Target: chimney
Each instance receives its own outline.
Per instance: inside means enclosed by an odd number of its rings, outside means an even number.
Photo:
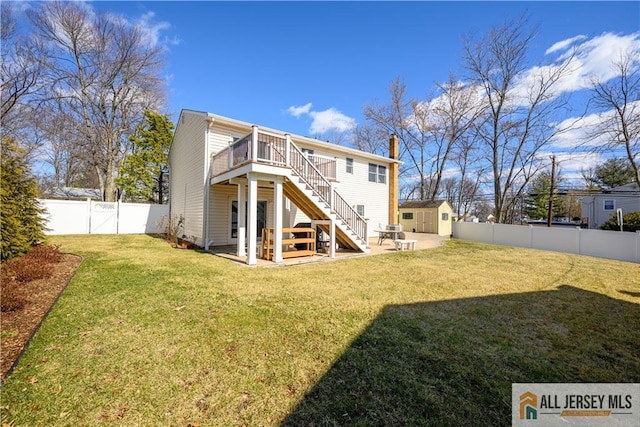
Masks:
[[[399,164],[394,162],[395,163],[390,164],[389,171],[389,199],[388,204],[389,208],[388,213],[388,224],[394,224],[398,223],[398,199],[399,195],[398,186],[398,174]],[[393,134],[390,138],[389,143],[389,158],[396,160],[399,158],[399,144],[397,135]]]

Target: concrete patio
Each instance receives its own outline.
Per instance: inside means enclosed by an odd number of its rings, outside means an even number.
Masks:
[[[277,263],[258,258],[257,266],[262,267],[275,267],[297,265],[313,263],[325,262],[383,254],[397,252],[394,242],[389,239],[384,240],[381,245],[378,245],[378,238],[374,236],[369,239],[369,253],[364,253],[352,251],[346,251],[340,250],[336,252],[336,257],[332,259],[328,254],[319,253],[312,256],[306,256],[295,258],[289,258]],[[440,236],[436,234],[405,232],[406,239],[412,239],[417,241],[415,250],[421,250],[435,248],[441,246],[445,240],[449,240],[449,236]],[[215,255],[241,264],[246,266],[246,257],[239,257],[235,254],[236,248],[235,244],[229,246],[211,247],[209,252]]]

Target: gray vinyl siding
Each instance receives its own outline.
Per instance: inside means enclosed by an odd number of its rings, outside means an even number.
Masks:
[[[179,119],[179,123],[176,129],[169,157],[170,169],[170,191],[171,203],[170,214],[172,218],[184,217],[184,225],[182,237],[204,247],[203,237],[204,209],[204,188],[206,184],[205,163],[205,154],[206,114],[189,111],[183,111]]]

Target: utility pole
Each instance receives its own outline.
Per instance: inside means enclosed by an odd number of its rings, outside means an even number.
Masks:
[[[556,159],[555,155],[551,155],[552,164],[550,184],[550,194],[548,206],[548,210],[547,227],[552,227],[553,209],[553,205],[555,181],[555,175]]]

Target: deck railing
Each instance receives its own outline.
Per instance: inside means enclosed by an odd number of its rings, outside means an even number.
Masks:
[[[261,131],[254,127],[252,132],[212,156],[210,176],[216,176],[247,163],[254,162],[286,167],[291,168],[328,207],[363,241],[367,244],[367,222],[356,210],[343,199],[332,185],[330,179],[336,180],[336,159],[318,155],[305,154],[290,140],[289,136],[282,136]]]
[[[322,198],[325,203],[329,206],[331,206],[331,184],[327,178],[319,171],[311,161],[298,147],[291,143],[290,148],[290,153],[289,166],[295,171],[298,176],[302,178],[317,195]]]
[[[259,163],[270,164],[280,166],[287,166],[286,151],[286,137],[262,131],[257,131],[254,127],[254,131],[231,144],[226,148],[212,155],[211,168],[211,176],[217,176],[234,168],[253,161]],[[310,161],[323,176],[330,180],[336,180],[336,159],[319,155],[307,155]],[[257,139],[257,145],[254,152],[253,141]]]

